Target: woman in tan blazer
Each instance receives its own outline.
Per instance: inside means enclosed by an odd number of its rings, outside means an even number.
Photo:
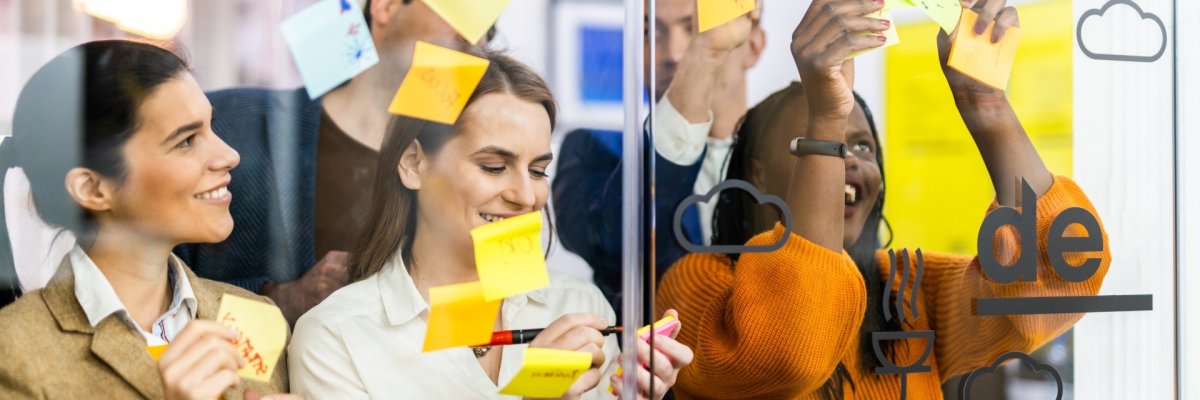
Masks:
[[[18,164],[30,179],[33,204],[42,220],[74,233],[79,240],[45,289],[29,293],[0,311],[0,398],[94,398],[241,399],[246,389],[265,394],[286,390],[286,361],[281,359],[270,383],[242,381],[235,372],[244,363],[232,343],[237,333],[213,321],[224,293],[269,302],[268,299],[229,285],[199,278],[170,251],[180,243],[224,241],[234,226],[228,209],[232,198],[226,188],[240,156],[212,132],[212,107],[182,60],[170,52],[149,44],[116,40],[86,43],[69,50],[38,70],[20,93],[14,117],[13,136],[0,153],[4,168]],[[156,361],[150,351],[165,349]]]

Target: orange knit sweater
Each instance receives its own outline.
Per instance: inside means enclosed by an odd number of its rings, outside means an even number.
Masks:
[[[725,255],[693,254],[678,261],[662,280],[656,302],[659,314],[670,307],[678,310],[684,328],[677,337],[695,351],[695,361],[680,373],[675,389],[678,398],[773,398],[800,399],[819,398],[815,392],[829,379],[839,362],[846,364],[855,386],[844,386],[846,399],[898,399],[901,392],[899,375],[879,375],[860,366],[858,333],[866,306],[865,284],[853,261],[845,254],[834,253],[792,233],[784,247],[771,253],[744,253],[735,267]],[[1111,261],[1105,233],[1105,253],[1067,253],[1067,260],[1076,266],[1086,257],[1102,257],[1099,271],[1087,282],[1073,283],[1059,279],[1048,262],[1045,237],[1056,214],[1070,207],[1080,207],[1098,215],[1080,188],[1068,178],[1056,177],[1052,187],[1038,201],[1038,281],[1001,285],[988,280],[975,258],[924,252],[925,268],[918,299],[919,318],[905,330],[935,330],[934,351],[927,361],[933,371],[908,374],[908,399],[940,399],[942,380],[989,364],[998,356],[1009,351],[1031,352],[1069,329],[1083,315],[1077,314],[983,317],[972,315],[974,299],[985,297],[1096,295]],[[892,359],[899,365],[913,365],[927,346],[924,339],[909,339],[907,345],[898,342]],[[994,241],[997,255],[1017,256],[1019,243],[1014,232],[1001,232]],[[784,228],[780,226],[750,239],[748,245],[766,245],[780,241]],[[880,274],[886,283],[890,261],[884,249],[877,253]],[[1082,234],[1079,226],[1072,226],[1066,236]],[[900,283],[898,278],[891,290],[895,293]],[[1001,263],[1012,263],[1000,256]]]

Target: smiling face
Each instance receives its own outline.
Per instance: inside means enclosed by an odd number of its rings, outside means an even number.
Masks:
[[[876,157],[878,146],[871,133],[869,123],[862,108],[857,103],[848,120],[846,135],[846,144],[852,155],[845,159],[845,171],[844,248],[850,249],[862,234],[864,226],[882,191],[882,173]],[[802,90],[794,90],[778,103],[774,111],[789,110],[785,112],[773,112],[765,128],[749,133],[763,135],[756,140],[752,162],[755,166],[751,178],[756,186],[764,189],[769,193],[785,198],[790,184],[790,174],[795,158],[787,150],[791,140],[803,133],[807,125],[807,102]],[[761,213],[755,217],[760,231],[770,228],[778,218],[774,213]]]
[[[101,224],[119,224],[149,237],[172,243],[213,243],[222,241],[231,233],[233,221],[229,211],[232,195],[227,188],[231,178],[230,172],[239,162],[239,155],[216,135],[211,126],[212,108],[202,90],[189,73],[182,73],[155,88],[138,109],[138,127],[122,150],[127,173],[121,182],[108,182],[107,186],[113,188],[106,210],[99,210],[97,218]]]
[[[464,245],[467,250],[471,248],[470,230],[488,223],[543,209],[549,194],[548,165],[551,161],[551,122],[543,105],[523,100],[507,93],[500,92],[480,96],[464,110],[458,132],[441,147],[436,154],[426,154],[415,180],[406,177],[404,162],[400,166],[402,179],[407,187],[417,190],[417,235],[428,233],[440,241]]]

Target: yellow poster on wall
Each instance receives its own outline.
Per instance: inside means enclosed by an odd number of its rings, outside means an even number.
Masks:
[[[958,114],[938,61],[936,38],[939,28],[936,23],[921,19],[922,23],[902,24],[897,28],[905,43],[887,49],[885,53],[885,121],[875,121],[884,128],[884,155],[886,178],[886,201],[884,215],[892,226],[894,240],[890,247],[905,247],[962,254],[976,254],[975,242],[979,227],[994,196],[990,179],[974,142]],[[1070,0],[1046,0],[1018,5],[1022,31],[1022,38],[1006,94],[1038,152],[1053,173],[1068,176],[1072,175],[1072,94],[1073,18]]]

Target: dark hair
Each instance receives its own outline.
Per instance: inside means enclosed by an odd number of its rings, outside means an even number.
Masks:
[[[881,189],[876,202],[871,208],[859,239],[848,251],[864,280],[867,294],[867,306],[859,333],[860,343],[859,355],[863,368],[869,370],[880,365],[871,348],[870,333],[880,331],[898,331],[902,329],[897,320],[888,321],[883,317],[879,299],[884,286],[877,267],[876,252],[883,245],[878,237],[884,203],[885,191]],[[730,157],[726,179],[750,180],[751,162],[756,152],[761,150],[759,140],[768,127],[775,123],[776,116],[786,111],[778,109],[787,97],[802,96],[802,85],[795,83],[773,94],[748,112],[738,128],[735,141]],[[717,245],[742,245],[754,235],[760,233],[753,215],[759,203],[743,191],[727,191],[719,195],[714,212],[712,244]],[[853,389],[854,383],[844,364],[839,362],[834,374],[820,389],[823,396],[832,399],[843,398],[843,383],[849,383]],[[878,133],[871,113],[865,101],[855,92],[855,101],[862,108],[875,141],[879,143]],[[884,175],[882,151],[876,151],[876,161],[879,166],[882,182]],[[894,343],[887,343],[884,352],[891,356]],[[730,257],[737,260],[736,254]]]
[[[13,122],[13,136],[0,146],[0,188],[4,183],[4,175],[9,168],[22,168],[29,181],[31,194],[38,216],[47,223],[75,233],[77,237],[87,237],[94,229],[94,218],[74,201],[66,190],[64,179],[70,168],[83,167],[120,182],[127,172],[121,149],[140,125],[139,110],[143,102],[160,85],[189,70],[186,62],[171,51],[152,44],[125,40],[105,40],[81,44],[62,53],[40,68],[23,87],[17,100]],[[0,261],[0,271],[13,270],[12,251],[4,251]],[[5,225],[0,236],[0,248],[10,250],[12,245]],[[4,218],[3,196],[0,194],[0,218]]]
[[[361,229],[352,251],[349,267],[349,280],[353,282],[363,279],[379,271],[396,251],[400,251],[405,262],[410,263],[416,222],[417,200],[416,192],[404,186],[395,170],[406,149],[415,141],[419,141],[422,151],[429,156],[434,156],[459,131],[461,120],[454,125],[447,125],[426,120],[399,115],[392,115],[381,150],[370,207],[366,221],[371,221]],[[465,51],[490,60],[489,64],[483,77],[467,102],[466,109],[483,95],[494,93],[509,93],[520,99],[540,104],[547,113],[553,130],[556,118],[556,103],[547,83],[530,68],[512,58],[498,52],[487,50],[469,49]]]
[[[22,167],[30,182],[32,194],[38,215],[43,221],[79,234],[90,232],[92,219],[68,194],[63,181],[69,169],[83,167],[119,181],[124,179],[126,171],[122,151],[124,145],[140,125],[139,108],[157,87],[189,70],[186,63],[172,52],[152,44],[123,40],[106,40],[86,43],[68,50],[40,68],[26,84],[18,97],[13,122],[13,145],[18,149],[14,166]]]

